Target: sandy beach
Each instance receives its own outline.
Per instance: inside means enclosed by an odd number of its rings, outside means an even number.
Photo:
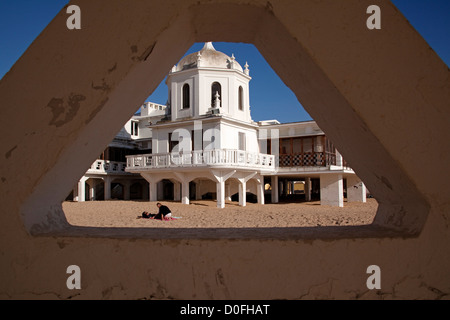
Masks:
[[[115,200],[109,201],[63,202],[63,209],[69,223],[75,226],[157,228],[241,228],[294,227],[339,226],[345,226],[366,225],[372,223],[378,207],[376,200],[371,198],[365,203],[349,203],[345,201],[343,208],[333,207],[320,205],[319,201],[297,203],[261,204],[247,203],[247,207],[240,207],[237,202],[227,202],[224,209],[216,208],[216,202],[210,200],[192,201],[190,205],[184,205],[178,202],[160,201],[171,209],[172,215],[178,219],[170,221],[166,221],[147,219],[136,219],[144,211],[152,213],[157,213],[156,202],[140,201],[125,201]]]

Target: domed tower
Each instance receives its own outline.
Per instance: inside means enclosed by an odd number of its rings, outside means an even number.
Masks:
[[[251,122],[249,99],[249,83],[250,79],[248,65],[243,69],[235,59],[234,55],[230,56],[216,50],[210,42],[206,42],[204,46],[200,51],[187,55],[177,65],[173,67],[167,78],[166,83],[169,89],[169,98],[172,121],[184,119],[204,117],[210,114],[222,114],[246,122]]]

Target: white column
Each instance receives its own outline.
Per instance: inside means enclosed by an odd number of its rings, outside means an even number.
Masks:
[[[173,182],[174,188],[174,201],[181,201],[181,193],[180,186],[181,188],[181,183],[175,180],[170,180]]]
[[[106,200],[110,200],[111,198],[111,184],[112,178],[108,176],[107,175],[104,179],[104,199]]]
[[[329,174],[322,174],[320,177],[320,189],[321,204],[326,205],[339,207],[343,207],[343,181],[342,174],[335,174],[331,173]]]
[[[149,182],[149,201],[157,201],[157,182],[153,181]]]
[[[272,203],[278,203],[279,201],[279,195],[278,184],[279,186],[278,176],[272,176],[271,179],[271,199]]]
[[[311,178],[309,177],[308,176],[305,180],[305,200],[307,201],[311,201]]]
[[[186,180],[182,182],[181,188],[182,192],[181,201],[182,204],[189,204],[189,181],[186,181]]]
[[[365,186],[363,182],[355,175],[352,175],[347,177],[347,201],[350,202],[361,202],[365,203],[366,201],[366,193],[367,191]]]
[[[224,208],[225,206],[225,181],[236,173],[236,170],[227,171],[215,170],[211,170],[212,177],[214,177],[216,184],[217,206],[219,208]]]
[[[191,174],[182,173],[178,172],[173,172],[174,175],[178,181],[174,181],[174,184],[181,186],[181,200],[180,198],[182,204],[187,204],[188,206],[190,202],[189,198],[190,192],[189,184],[193,179],[193,175]],[[180,191],[175,188],[175,192],[180,195]]]
[[[239,205],[242,206],[246,206],[246,182],[245,180],[241,180],[239,184]]]
[[[84,202],[85,200],[85,195],[86,187],[85,189],[86,181],[88,178],[83,176],[79,181],[78,184],[78,202]]]
[[[220,208],[224,208],[225,206],[225,182],[223,181],[221,181],[216,183],[217,204],[217,207]]]
[[[230,183],[226,183],[225,186],[225,196],[226,200],[231,201],[231,188]]]
[[[251,179],[258,173],[254,172],[252,173],[245,173],[243,174],[241,173],[236,177],[239,182],[239,205],[242,206],[246,206],[246,194],[247,188],[246,183]]]
[[[258,180],[257,178],[257,186],[256,184],[257,192],[257,198],[258,204],[264,204],[264,177],[261,176]]]

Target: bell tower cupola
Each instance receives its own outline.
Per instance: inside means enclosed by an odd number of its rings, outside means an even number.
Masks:
[[[251,122],[249,96],[249,83],[251,79],[249,72],[249,67],[246,62],[244,70],[233,55],[229,56],[215,49],[212,42],[206,42],[200,51],[185,56],[178,64],[173,67],[166,80],[169,90],[172,121],[182,119],[203,117],[209,115],[225,115],[246,122]]]

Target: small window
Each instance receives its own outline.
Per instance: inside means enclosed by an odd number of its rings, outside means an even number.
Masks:
[[[190,87],[188,84],[184,84],[183,86],[182,93],[182,109],[186,109],[190,108]]]
[[[240,111],[243,111],[244,109],[244,99],[243,95],[244,95],[242,86],[239,86],[238,93],[238,99],[239,99],[238,103],[238,107]]]
[[[131,135],[134,136],[138,136],[139,132],[138,134],[138,122],[136,121],[131,121]]]
[[[246,137],[245,133],[241,132],[239,132],[239,150],[245,151],[246,147]]]
[[[172,139],[172,133],[169,133],[168,135],[169,151],[170,152],[172,152],[175,147],[179,144],[178,135],[177,133]],[[178,140],[175,140],[176,138]],[[173,138],[174,140],[172,140]]]

